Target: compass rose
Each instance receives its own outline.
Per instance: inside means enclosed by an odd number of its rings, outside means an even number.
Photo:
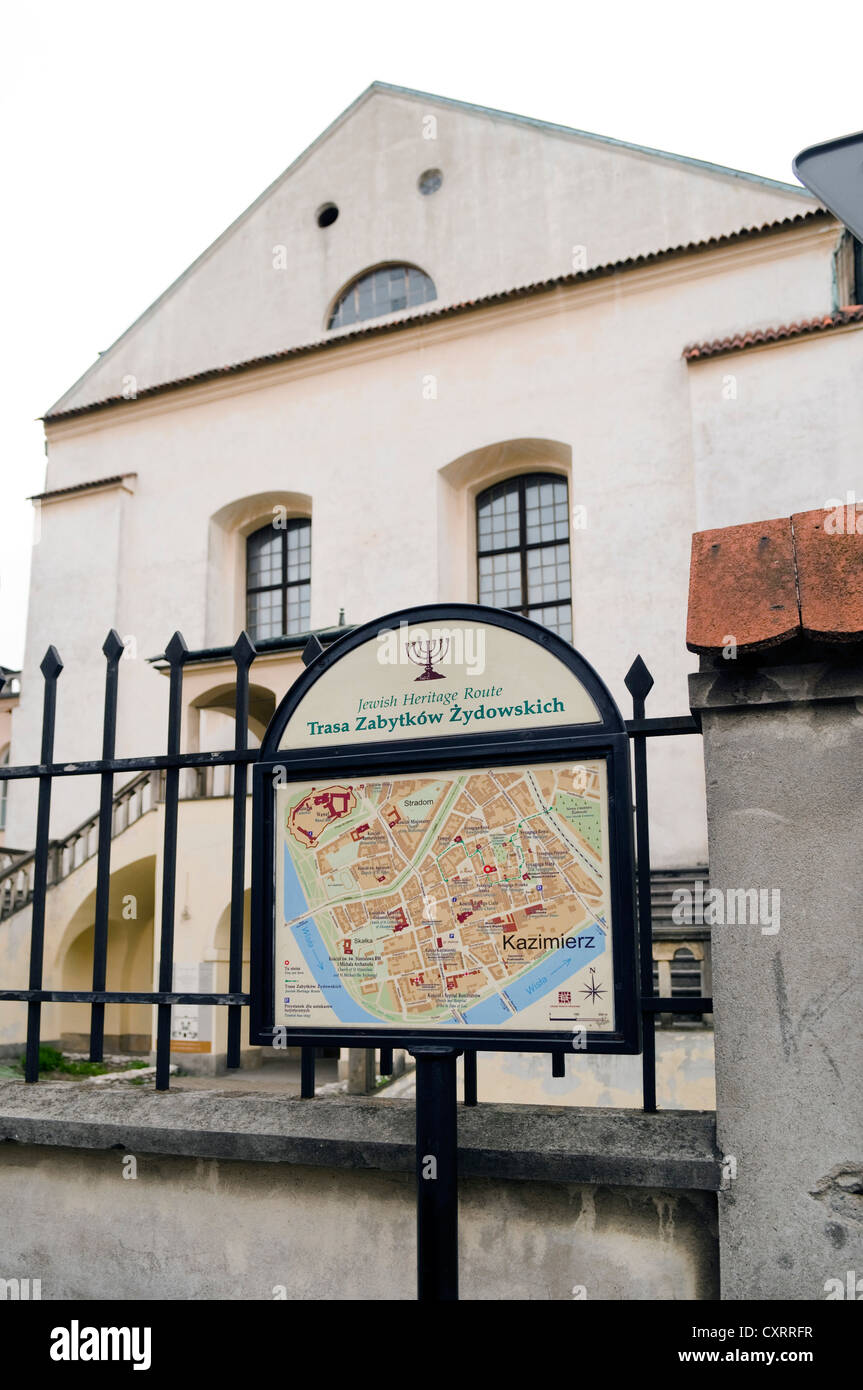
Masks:
[[[599,999],[606,991],[603,987],[597,985],[595,978],[595,969],[591,965],[590,969],[591,979],[589,984],[583,987],[581,992],[585,993],[586,999],[595,1000]]]

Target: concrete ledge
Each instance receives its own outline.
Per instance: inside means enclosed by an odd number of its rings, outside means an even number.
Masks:
[[[690,710],[700,712],[746,706],[796,705],[801,703],[859,701],[863,696],[863,662],[860,658],[858,647],[844,659],[806,663],[757,665],[729,660],[720,666],[710,666],[689,675]]]
[[[108,1091],[83,1083],[41,1083],[29,1086],[17,1080],[0,1083],[0,1142],[95,1150],[122,1149],[126,1152],[389,1171],[414,1171],[415,1106],[412,1100],[326,1096],[309,1102],[254,1092],[176,1091],[163,1094],[136,1088]],[[712,1112],[668,1111],[650,1115],[634,1110],[482,1104],[472,1110],[459,1106],[459,1163],[462,1176],[692,1190],[719,1190],[721,1158],[715,1140],[715,1117]]]

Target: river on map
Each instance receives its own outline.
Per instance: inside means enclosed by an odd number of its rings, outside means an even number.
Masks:
[[[358,1024],[381,1023],[378,1018],[366,1010],[352,998],[339,977],[323,939],[312,919],[309,917],[293,926],[292,931],[304,959],[321,991],[325,1000],[341,1022]],[[308,911],[308,902],[289,853],[286,848],[284,859],[284,917],[289,920]]]

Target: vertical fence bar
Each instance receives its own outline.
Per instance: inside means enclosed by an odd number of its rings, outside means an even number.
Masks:
[[[477,1106],[477,1054],[475,1049],[465,1050],[464,1057],[464,1079],[463,1083],[464,1095],[464,1105],[468,1107]]]
[[[651,904],[648,784],[647,771],[647,742],[645,734],[636,734],[632,737],[634,762],[639,943],[641,988],[642,999],[653,997],[652,917]],[[643,1044],[642,1062],[643,1108],[645,1112],[656,1112],[656,1072],[655,1017],[652,1012],[642,1010]],[[643,720],[645,716],[645,700],[655,681],[639,654],[624,679],[633,700],[633,720]]]
[[[97,877],[95,909],[93,973],[93,991],[106,990],[111,845],[113,813],[113,773],[103,771],[100,781],[100,805],[98,822]],[[111,760],[115,756],[118,680],[118,663],[123,650],[123,642],[116,630],[110,629],[102,648],[107,661],[104,706],[102,760]],[[104,1053],[104,1026],[105,1004],[94,1002],[91,1006],[90,1046],[90,1061],[102,1062]]]
[[[229,993],[242,992],[245,849],[247,791],[247,764],[237,762],[234,766],[232,863],[229,966]],[[249,669],[257,650],[244,630],[237,640],[232,652],[236,667],[235,734],[235,751],[244,752],[248,746],[249,694]],[[228,1011],[227,1046],[227,1068],[240,1067],[242,1009],[241,1005],[230,1005]]]
[[[316,1086],[315,1077],[316,1048],[309,1046],[302,1046],[301,1051],[301,1099],[311,1099],[315,1097]]]
[[[393,1061],[393,1047],[381,1047],[379,1050],[379,1074],[382,1076],[388,1076],[392,1075],[394,1062]]]
[[[179,781],[179,766],[167,768],[165,779],[165,812],[161,913],[159,992],[171,992],[173,985],[173,959]],[[170,667],[170,682],[167,751],[168,755],[179,755],[181,734],[183,665],[189,650],[180,633],[175,632],[165,651]],[[170,1004],[158,1004],[157,1012],[156,1090],[169,1090],[171,1009]]]
[[[41,990],[43,969],[45,909],[48,868],[50,812],[52,777],[48,774],[39,777],[33,887],[29,976],[29,990]],[[56,686],[63,664],[55,647],[50,645],[40,666],[44,681],[43,710],[40,764],[47,767],[53,760],[53,753],[56,713]],[[28,1001],[25,1081],[38,1082],[41,1023],[41,1002]]]
[[[457,1099],[456,1072],[458,1048],[428,1045],[411,1049],[416,1060],[416,1141],[418,1301],[454,1301],[458,1299]]]

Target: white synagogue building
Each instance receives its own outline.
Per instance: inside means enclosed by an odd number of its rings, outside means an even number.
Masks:
[[[796,513],[863,490],[863,308],[860,248],[804,188],[710,163],[375,82],[177,279],[44,415],[48,469],[38,498],[24,670],[0,699],[5,761],[38,763],[42,699],[39,664],[50,642],[59,649],[56,761],[100,757],[106,632],[115,627],[127,645],[120,667],[117,757],[164,752],[167,708],[164,646],[178,629],[191,650],[184,674],[183,750],[233,746],[234,640],[245,627],[260,652],[251,669],[251,735],[255,740],[298,673],[310,632],[327,645],[348,627],[414,604],[476,601],[519,611],[570,639],[609,684],[626,716],[632,712],[623,677],[639,652],[655,678],[648,714],[687,714],[687,675],[698,663],[684,643],[691,533]],[[209,768],[186,779],[181,792],[175,954],[186,988],[227,989],[231,806],[228,769]],[[162,815],[157,774],[115,784],[108,989],[151,989],[158,956]],[[56,779],[51,828],[57,866],[46,909],[45,988],[88,989],[92,966],[98,778]],[[707,872],[701,741],[655,739],[650,755],[653,865],[665,874]],[[35,788],[3,783],[0,970],[11,986],[26,984],[29,906],[14,895],[14,873],[34,847]],[[204,1010],[177,1040],[177,1061],[214,1069],[225,1056],[225,1010]],[[106,1043],[149,1052],[153,1025],[148,1005],[108,1006]],[[42,1037],[79,1044],[90,1024],[87,1005],[46,1004]],[[26,1004],[0,1013],[0,1045],[22,1042]]]

